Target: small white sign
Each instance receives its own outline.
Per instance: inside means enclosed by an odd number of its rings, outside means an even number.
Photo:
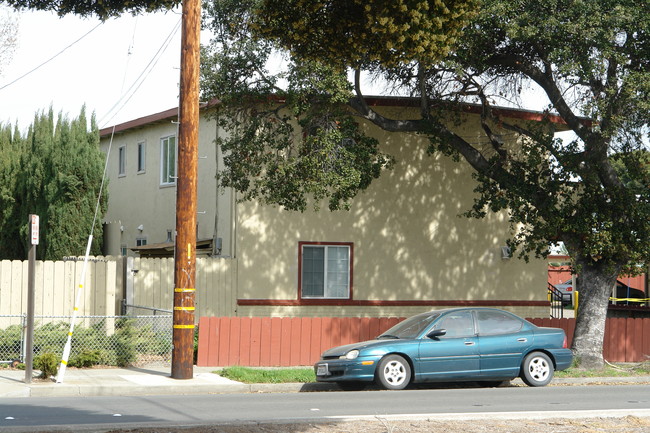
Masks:
[[[30,222],[31,244],[32,245],[38,245],[39,243],[39,216],[33,214],[29,216],[31,218]]]

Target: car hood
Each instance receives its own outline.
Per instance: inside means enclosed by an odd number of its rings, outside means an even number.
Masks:
[[[336,357],[344,355],[351,350],[357,349],[358,350],[371,348],[381,346],[385,346],[395,344],[399,342],[403,342],[406,340],[390,339],[384,339],[380,340],[374,339],[376,340],[371,340],[345,345],[335,347],[323,352],[322,357]]]

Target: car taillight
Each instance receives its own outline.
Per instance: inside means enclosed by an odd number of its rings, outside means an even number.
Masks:
[[[570,286],[566,288],[566,291],[572,291],[572,286],[571,288]]]
[[[568,343],[566,335],[564,337],[563,344],[563,348],[568,348]]]

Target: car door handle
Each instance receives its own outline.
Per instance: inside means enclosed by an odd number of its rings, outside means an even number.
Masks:
[[[475,345],[475,343],[471,341],[466,341],[464,344],[467,346],[471,346]]]
[[[518,338],[517,341],[520,342],[527,342],[527,338]]]

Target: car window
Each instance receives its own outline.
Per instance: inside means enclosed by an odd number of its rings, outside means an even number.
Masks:
[[[381,334],[378,338],[389,338],[412,339],[416,338],[440,315],[437,313],[426,313],[411,317],[399,323],[388,330]]]
[[[474,336],[475,334],[474,323],[472,315],[470,311],[462,311],[460,312],[456,312],[450,313],[442,317],[435,325],[434,329],[445,329],[446,333],[442,338],[454,338]]]
[[[479,334],[482,335],[492,335],[514,333],[520,331],[523,325],[523,321],[504,312],[486,310],[484,311],[477,311],[478,326]]]

